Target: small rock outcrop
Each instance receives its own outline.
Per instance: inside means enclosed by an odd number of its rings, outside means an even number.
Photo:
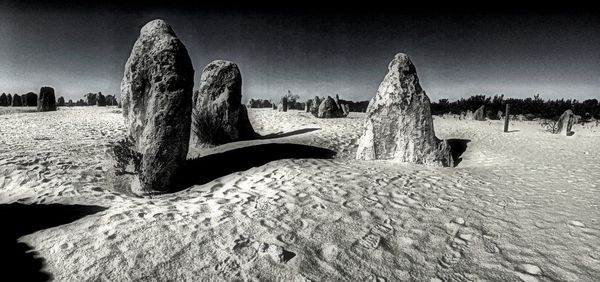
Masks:
[[[106,96],[105,96],[100,92],[99,92],[96,97],[96,106],[106,106]]]
[[[115,96],[111,95],[106,95],[106,106],[116,106],[118,104],[116,100]]]
[[[306,113],[310,112],[312,101],[313,100],[307,100],[305,103],[305,112],[308,112]]]
[[[575,123],[575,116],[572,111],[573,110],[566,110],[560,117],[557,123],[556,132],[554,133],[558,134],[568,136],[572,135],[572,127]]]
[[[0,106],[9,106],[8,99],[7,95],[4,93],[3,92],[0,96]]]
[[[336,94],[335,98],[335,102],[339,110],[340,109],[341,111],[341,105],[339,97],[339,94]]]
[[[91,106],[96,105],[97,101],[97,94],[95,93],[88,93],[84,95],[85,100],[85,104],[86,102],[88,106]]]
[[[143,26],[126,63],[124,74],[121,84],[121,92],[123,112],[127,132],[133,144],[133,149],[142,155],[138,171],[141,189],[147,191],[166,191],[175,183],[177,174],[185,164],[190,138],[194,69],[186,48],[178,38],[169,24],[162,20],[153,20]]]
[[[37,106],[38,95],[32,92],[29,92],[29,93],[21,95],[23,106]]]
[[[318,117],[319,108],[321,103],[322,99],[321,99],[317,96],[315,96],[313,100],[311,102],[310,112],[313,116]]]
[[[40,93],[38,97],[37,104],[37,108],[38,112],[52,111],[56,111],[56,101],[54,89],[51,87],[43,87],[40,89]]]
[[[22,102],[23,100],[21,96],[17,94],[14,94],[13,97],[11,106],[15,107],[19,107],[22,106]]]
[[[57,106],[64,106],[66,105],[64,97],[63,98],[62,96],[58,98],[57,102]]]
[[[249,99],[247,103],[247,108],[260,108],[264,105],[262,105],[262,100],[258,99],[258,100],[253,99]]]
[[[242,78],[238,66],[232,62],[221,60],[217,60],[208,64],[202,72],[200,86],[198,94],[194,95],[195,99],[193,108],[192,127],[192,143],[198,143],[208,145],[219,145],[234,141],[251,139],[256,136],[248,117],[246,106],[241,103],[242,97]]]
[[[281,112],[287,112],[288,108],[288,102],[287,97],[281,97],[281,98],[277,107],[277,110]]]
[[[485,121],[485,108],[483,105],[477,109],[473,114],[473,120],[481,121]]]
[[[12,104],[12,96],[9,92],[9,94],[7,94],[7,106],[11,106]]]
[[[338,104],[332,97],[328,96],[323,100],[319,106],[318,111],[317,117],[320,118],[337,118],[342,117],[342,111],[338,106]]]
[[[376,95],[369,103],[364,131],[359,141],[357,152],[357,159],[369,160],[380,159],[393,159],[398,161],[437,166],[454,166],[448,141],[438,139],[435,135],[430,106],[430,100],[420,85],[415,67],[406,54],[398,53],[388,66],[388,72],[379,87]]]

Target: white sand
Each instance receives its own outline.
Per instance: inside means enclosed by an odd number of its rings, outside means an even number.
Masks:
[[[189,158],[251,145],[276,142],[303,144],[328,148],[338,152],[334,160],[311,159],[279,160],[245,171],[241,171],[176,193],[145,198],[133,197],[114,191],[107,180],[111,160],[107,152],[111,144],[124,135],[122,117],[114,108],[74,107],[48,113],[15,113],[0,116],[0,202],[87,204],[106,206],[107,210],[64,225],[20,237],[45,259],[47,271],[58,281],[128,281],[132,280],[175,281],[246,280],[317,281],[351,280],[358,281],[600,281],[600,130],[596,127],[574,126],[575,136],[567,137],[544,133],[536,122],[516,122],[510,127],[517,132],[503,133],[501,121],[483,122],[435,118],[437,137],[471,139],[457,168],[434,168],[381,161],[357,161],[353,159],[365,114],[352,113],[347,119],[320,120],[300,111],[281,113],[268,109],[250,110],[251,120],[256,130],[263,135],[309,128],[321,129],[278,139],[239,142],[209,149],[191,148]]]

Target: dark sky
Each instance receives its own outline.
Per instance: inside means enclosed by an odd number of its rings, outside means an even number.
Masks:
[[[564,12],[507,11],[501,12],[471,11],[462,13],[458,11],[396,10],[366,10],[356,9],[345,11],[298,9],[275,10],[184,7],[151,6],[143,9],[112,5],[87,7],[63,5],[55,6],[4,4],[0,8],[0,92],[14,93],[37,92],[44,85],[54,86],[58,96],[76,99],[88,92],[118,93],[125,63],[142,26],[151,19],[160,18],[169,22],[188,50],[196,71],[196,89],[203,67],[213,60],[224,59],[236,62],[242,71],[244,98],[274,98],[290,90],[304,98],[339,94],[343,99],[368,100],[374,95],[387,70],[387,65],[395,53],[403,52],[409,55],[416,66],[422,85],[432,100],[464,97],[476,94],[504,94],[511,97],[529,97],[538,92],[544,98],[600,98],[600,14],[583,10]]]

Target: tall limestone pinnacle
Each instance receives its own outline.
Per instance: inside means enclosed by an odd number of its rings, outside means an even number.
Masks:
[[[388,72],[379,87],[376,96],[370,101],[367,111],[364,132],[360,139],[357,154],[357,159],[369,160],[380,159],[391,159],[404,162],[437,166],[452,166],[453,162],[449,144],[444,140],[439,140],[435,135],[430,106],[430,100],[420,85],[415,67],[406,54],[398,53],[388,65]]]
[[[132,140],[134,147],[142,156],[139,174],[140,183],[143,190],[163,191],[168,189],[170,185],[174,183],[177,171],[185,164],[188,148],[191,123],[192,98],[194,71],[191,60],[186,49],[169,24],[162,20],[157,19],[149,22],[143,26],[127,61],[121,85],[122,106],[128,135]]]
[[[222,144],[235,141],[253,139],[256,135],[249,119],[246,107],[241,103],[242,97],[242,78],[241,73],[237,65],[233,62],[222,60],[215,60],[207,65],[203,70],[199,89],[194,96],[193,106],[192,139],[192,144],[202,143],[209,146]]]

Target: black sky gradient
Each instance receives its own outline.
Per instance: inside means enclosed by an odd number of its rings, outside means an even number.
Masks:
[[[304,98],[339,94],[343,99],[368,100],[374,95],[387,70],[387,65],[396,52],[408,53],[417,69],[422,85],[432,100],[443,98],[453,99],[478,94],[504,94],[511,97],[529,97],[539,92],[543,98],[600,98],[600,13],[596,10],[539,10],[533,9],[467,10],[449,6],[447,10],[422,7],[407,9],[376,6],[379,8],[353,6],[347,9],[311,8],[274,8],[267,6],[222,7],[206,5],[185,6],[150,3],[144,6],[94,2],[85,5],[74,2],[8,3],[0,8],[0,92],[13,93],[38,92],[42,85],[54,86],[58,96],[79,100],[84,93],[102,91],[105,95],[118,93],[125,63],[142,26],[151,19],[160,18],[169,22],[190,53],[196,72],[196,89],[203,67],[213,60],[224,59],[236,62],[242,71],[244,98],[275,98],[290,90]]]

